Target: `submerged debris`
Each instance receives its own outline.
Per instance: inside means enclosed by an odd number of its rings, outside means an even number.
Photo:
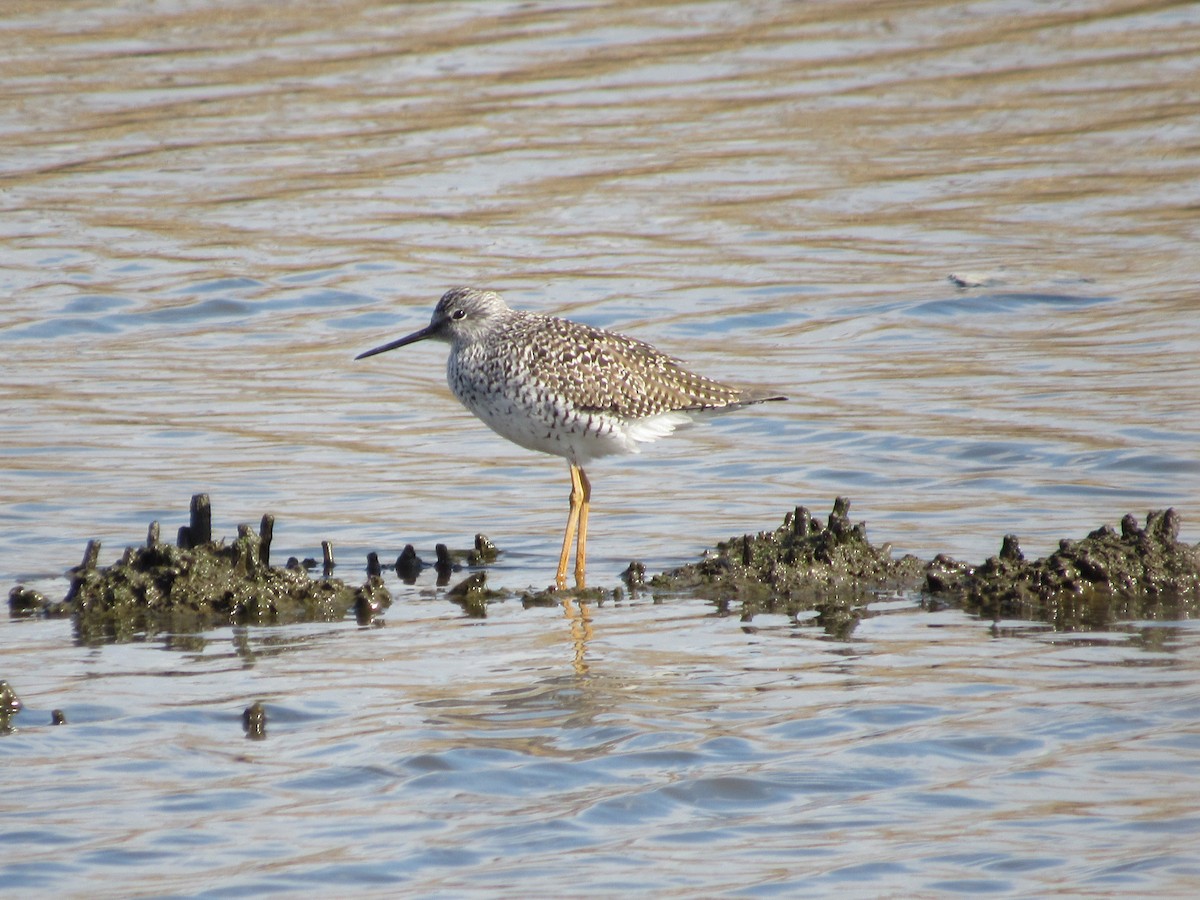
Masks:
[[[253,740],[264,740],[266,736],[267,713],[262,701],[257,701],[243,711],[243,729],[247,738]]]
[[[8,734],[11,730],[10,720],[24,708],[22,703],[7,681],[0,679],[0,734]]]
[[[397,574],[405,583],[411,585],[415,583],[424,565],[423,561],[419,558],[413,545],[407,544],[397,559],[394,567]]]
[[[600,587],[580,588],[560,588],[552,586],[541,590],[527,590],[520,593],[520,599],[524,608],[534,608],[561,607],[573,601],[582,604],[601,605],[607,602],[621,602],[626,595],[621,587],[607,588]]]
[[[9,602],[10,614],[15,617],[24,617],[36,615],[50,606],[49,601],[40,592],[27,588],[23,585],[16,585],[9,591]]]
[[[437,575],[437,586],[443,587],[449,584],[452,574],[465,566],[472,567],[484,566],[496,561],[501,551],[485,534],[475,534],[473,548],[469,550],[451,550],[444,544],[437,544],[435,548],[436,560],[432,565]],[[419,557],[413,545],[408,543],[397,558],[393,567],[397,575],[405,584],[414,585],[422,571],[431,565]]]
[[[487,585],[486,572],[480,571],[471,574],[446,592],[447,598],[461,607],[467,616],[474,618],[486,618],[488,602],[509,596],[508,592],[490,589]]]
[[[622,572],[620,576],[622,580],[632,592],[645,587],[647,579],[645,565],[635,560],[630,562],[626,569]]]
[[[475,566],[485,565],[496,561],[499,555],[499,551],[495,544],[484,534],[475,534],[474,548],[468,556],[468,564]]]

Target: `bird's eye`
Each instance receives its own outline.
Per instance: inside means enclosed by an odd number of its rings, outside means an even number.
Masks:
[[[463,319],[466,315],[466,311],[462,308],[458,308],[453,311],[450,317],[455,320],[459,320]]]

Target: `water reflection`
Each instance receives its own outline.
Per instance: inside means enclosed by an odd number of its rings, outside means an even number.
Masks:
[[[563,601],[564,613],[570,624],[571,639],[574,649],[573,666],[577,674],[585,674],[588,669],[586,658],[587,644],[594,636],[594,632],[590,607],[588,603],[580,601],[576,606],[569,597],[564,597]]]

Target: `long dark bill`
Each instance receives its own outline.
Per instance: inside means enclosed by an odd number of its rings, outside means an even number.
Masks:
[[[428,338],[434,333],[435,329],[432,325],[411,334],[362,353],[354,358],[357,360],[376,355]]]

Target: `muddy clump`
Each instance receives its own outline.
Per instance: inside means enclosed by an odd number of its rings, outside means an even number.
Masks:
[[[774,531],[743,535],[718,544],[697,562],[654,576],[647,583],[655,593],[688,593],[712,599],[724,614],[737,602],[746,621],[761,612],[795,614],[809,611],[830,634],[849,634],[871,600],[894,591],[921,591],[935,604],[954,605],[984,617],[1046,621],[1061,629],[1102,627],[1111,621],[1135,619],[1175,619],[1196,614],[1200,605],[1200,546],[1180,542],[1180,518],[1172,509],[1150,513],[1143,528],[1131,514],[1124,517],[1119,532],[1106,524],[1078,541],[1062,540],[1057,551],[1041,559],[1026,561],[1015,535],[1005,536],[1000,553],[977,566],[941,555],[928,562],[911,555],[894,558],[888,545],[871,545],[864,525],[850,523],[849,500],[839,497],[824,524],[799,506]]]
[[[1173,509],[1151,512],[1143,528],[1131,513],[1121,520],[1119,532],[1105,524],[1078,541],[1062,540],[1054,553],[1033,561],[1026,560],[1015,535],[1005,535],[999,554],[974,567],[941,555],[928,565],[924,590],[933,596],[961,598],[968,610],[993,618],[1038,619],[1063,627],[1099,627],[1113,620],[1178,618],[1196,607],[1200,594],[1200,546],[1179,542],[1180,518]]]
[[[211,539],[211,511],[207,494],[193,496],[190,525],[180,528],[176,545],[160,541],[158,523],[151,524],[145,546],[127,548],[119,561],[110,567],[98,567],[99,542],[89,542],[82,564],[71,571],[71,585],[64,600],[54,604],[21,587],[10,592],[10,610],[17,615],[72,616],[78,639],[85,643],[126,641],[142,635],[169,632],[193,632],[223,625],[254,625],[341,620],[351,609],[371,615],[390,605],[391,597],[376,571],[360,587],[351,586],[329,574],[333,567],[332,549],[326,541],[324,577],[313,578],[303,564],[291,559],[286,568],[269,565],[274,517],[264,516],[257,535],[248,525],[241,525],[233,542]]]
[[[621,576],[626,588],[519,593],[489,588],[484,572],[474,571],[444,594],[470,617],[486,617],[489,604],[516,597],[526,606],[559,605],[565,598],[597,604],[650,593],[657,599],[679,593],[711,599],[723,615],[737,603],[744,621],[764,612],[811,616],[832,635],[849,635],[874,598],[901,591],[923,593],[927,604],[960,606],[983,617],[1047,621],[1061,629],[1096,628],[1120,619],[1176,619],[1200,612],[1200,547],[1179,542],[1180,519],[1173,509],[1150,514],[1143,528],[1131,514],[1122,519],[1119,531],[1105,525],[1078,541],[1062,540],[1057,551],[1042,559],[1027,561],[1014,534],[1006,536],[998,555],[977,566],[940,555],[928,562],[911,555],[894,557],[889,546],[869,542],[865,524],[850,521],[848,499],[838,497],[824,522],[801,506],[787,514],[775,530],[736,536],[706,552],[699,561],[650,577],[642,564],[633,561]],[[173,545],[160,540],[157,522],[152,524],[144,547],[128,548],[116,565],[98,567],[99,542],[90,542],[81,565],[71,571],[71,585],[64,600],[54,603],[20,584],[9,593],[11,615],[71,616],[82,642],[120,641],[157,633],[186,634],[228,624],[272,624],[340,620],[353,610],[360,624],[372,624],[391,603],[378,553],[368,554],[366,582],[355,588],[333,577],[333,545],[323,542],[323,577],[309,575],[317,560],[289,560],[284,568],[269,565],[274,518],[265,515],[257,535],[245,524],[231,543],[212,540],[208,495],[194,496],[190,519]],[[452,551],[438,544],[436,562],[426,563],[407,545],[393,566],[399,579],[412,585],[427,567],[435,570],[438,587],[448,587],[453,573],[494,562],[499,552],[485,535],[476,535],[474,550]]]
[[[648,581],[652,591],[685,591],[723,601],[738,601],[749,605],[749,611],[789,612],[833,602],[852,603],[872,599],[879,591],[915,589],[923,582],[925,563],[912,555],[894,558],[888,545],[876,546],[867,539],[865,523],[852,523],[848,515],[850,500],[839,497],[824,523],[802,506],[787,514],[780,526],[773,531],[742,535],[718,544],[699,561],[654,576]]]

